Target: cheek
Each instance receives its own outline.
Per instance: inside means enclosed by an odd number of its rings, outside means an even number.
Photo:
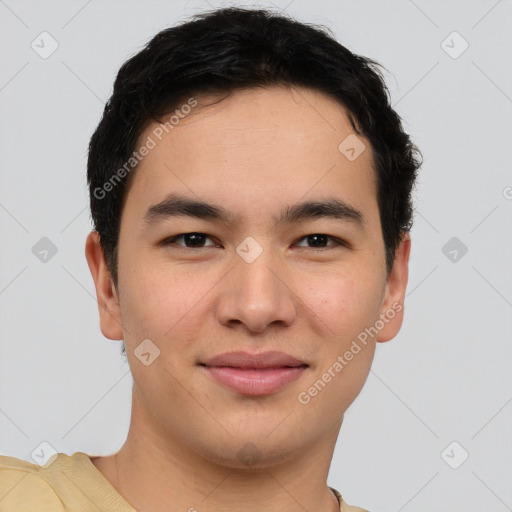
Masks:
[[[127,257],[124,263],[127,271],[119,274],[120,282],[123,286],[120,291],[121,311],[126,344],[134,345],[146,338],[153,340],[163,352],[171,341],[173,346],[189,344],[187,340],[199,332],[204,321],[205,308],[211,308],[211,287],[222,278],[222,272],[211,272],[205,267],[199,269],[193,265],[170,265],[148,255],[144,256],[143,251],[139,251],[139,255]]]
[[[333,332],[337,334],[344,340],[351,335],[355,335],[374,321],[378,317],[383,286],[378,276],[371,273],[369,267],[359,272],[354,268],[349,272],[344,269],[316,276],[306,281],[302,280],[302,284],[297,283],[298,296],[307,307],[312,315],[317,317]]]

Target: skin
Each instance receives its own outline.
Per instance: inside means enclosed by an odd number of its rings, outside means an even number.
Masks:
[[[344,413],[363,387],[371,367],[376,343],[391,340],[402,326],[403,310],[398,312],[306,406],[296,398],[318,380],[366,327],[371,326],[396,303],[403,304],[408,275],[410,237],[404,234],[389,277],[387,273],[370,143],[360,136],[367,149],[351,163],[337,147],[353,131],[343,106],[321,93],[303,88],[277,88],[241,90],[211,106],[209,96],[198,97],[199,104],[144,158],[132,178],[123,207],[119,243],[118,288],[114,286],[95,231],[87,237],[86,256],[96,287],[102,333],[109,339],[123,339],[134,382],[131,424],[126,442],[116,454],[92,459],[94,464],[135,509],[156,512],[186,511],[193,507],[200,512],[257,511],[337,511],[339,505],[325,483]],[[300,378],[267,397],[248,397],[223,387],[206,374],[197,362],[234,349],[253,353],[279,349],[310,365]],[[230,223],[181,216],[163,220],[151,226],[144,222],[144,212],[171,192],[221,205],[234,215]],[[304,200],[340,198],[364,213],[364,230],[352,222],[326,218],[279,226],[273,218],[285,207]],[[248,235],[256,239],[264,251],[253,263],[246,263],[235,250]],[[163,247],[159,242],[171,236],[192,232],[207,233],[203,248],[187,248],[184,239]],[[161,355],[146,367],[133,352],[146,337],[158,347]],[[329,239],[326,247],[318,248],[303,238],[317,232],[344,240],[348,246],[339,246]],[[249,441],[256,449],[255,463],[249,467],[238,454]],[[141,142],[158,126],[154,122],[140,137]]]

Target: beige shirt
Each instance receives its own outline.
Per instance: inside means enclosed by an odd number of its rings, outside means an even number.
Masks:
[[[70,456],[60,453],[55,455],[43,467],[14,457],[0,456],[0,512],[98,512],[137,512],[134,508],[125,500],[94,465],[86,453],[77,452]],[[340,503],[340,512],[367,512],[360,508],[348,506],[336,489],[331,488]]]

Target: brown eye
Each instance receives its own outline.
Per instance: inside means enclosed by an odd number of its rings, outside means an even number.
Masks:
[[[302,237],[297,245],[302,247],[321,248],[340,246],[344,246],[345,244],[343,241],[335,237],[319,233],[315,234],[312,234]],[[310,245],[300,245],[303,241]],[[331,241],[335,242],[330,244],[327,242]]]
[[[196,232],[186,233],[174,236],[164,240],[163,245],[169,245],[174,244],[186,247],[187,248],[198,248],[215,246],[215,243],[205,244],[206,240],[211,240],[211,238],[205,234]]]

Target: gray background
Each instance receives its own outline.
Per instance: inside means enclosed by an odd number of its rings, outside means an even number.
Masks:
[[[274,6],[304,21],[328,25],[347,48],[385,64],[393,102],[408,131],[425,155],[416,197],[416,211],[404,327],[394,341],[378,346],[375,362],[363,392],[346,415],[332,465],[329,483],[343,493],[346,500],[378,512],[407,511],[512,511],[512,313],[512,57],[512,1],[405,1],[276,1]],[[128,428],[132,380],[119,343],[106,341],[100,333],[93,283],[84,256],[84,239],[91,228],[85,176],[87,145],[111,90],[119,66],[158,31],[204,9],[228,4],[214,1],[40,1],[0,0],[0,223],[2,245],[0,279],[1,342],[0,347],[0,453],[29,460],[42,441],[64,453],[111,454],[123,444]],[[30,45],[45,30],[60,46],[45,60]],[[41,259],[39,240],[48,237],[58,250]],[[459,56],[464,40],[450,34],[456,30],[470,46]]]

